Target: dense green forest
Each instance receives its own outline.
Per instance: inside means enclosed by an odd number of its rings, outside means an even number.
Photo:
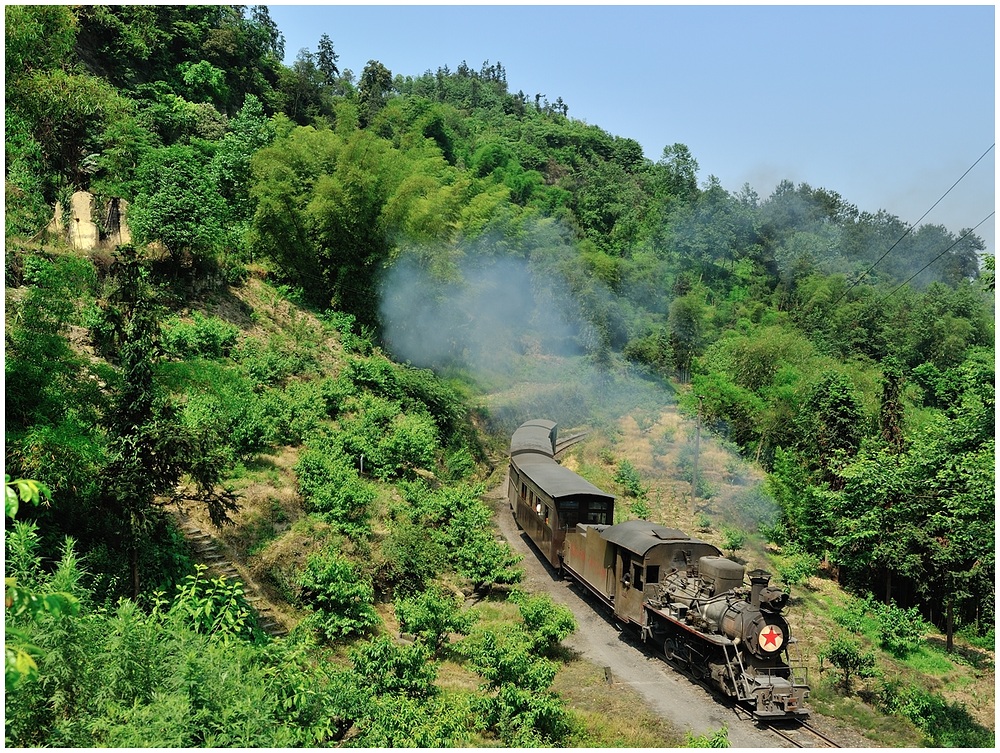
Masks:
[[[902,622],[941,633],[949,656],[956,642],[993,650],[995,607],[995,378],[993,265],[976,233],[927,224],[913,229],[886,211],[860,209],[833,190],[783,181],[766,197],[699,176],[696,155],[677,142],[650,161],[636,141],[572,119],[563,100],[510,91],[499,62],[402,75],[371,59],[359,76],[339,68],[334,40],[325,34],[286,67],[283,38],[264,6],[46,6],[6,6],[5,238],[6,742],[15,746],[250,746],[657,745],[657,739],[611,737],[552,688],[574,618],[546,597],[522,592],[517,557],[494,534],[485,492],[502,481],[502,454],[511,428],[544,403],[498,405],[482,397],[517,381],[532,358],[564,357],[612,391],[627,375],[680,406],[766,474],[764,492],[776,510],[746,532],[803,568],[801,577],[831,577],[864,607],[842,620],[857,667],[866,668],[861,614],[898,620],[881,646],[899,658],[916,649]],[[300,512],[288,529],[305,555],[272,562],[261,575],[300,618],[285,638],[266,635],[242,586],[197,568],[173,510],[198,509],[223,531],[285,451]],[[864,698],[877,712],[905,717],[919,732],[913,744],[992,746],[993,735],[930,687],[882,679]],[[99,227],[109,228],[109,208],[125,201],[131,244],[79,251],[50,227],[54,208],[89,190]],[[559,397],[560,425],[609,421],[615,405],[581,391]],[[267,537],[250,531],[247,550],[265,553]],[[388,636],[398,627],[415,638],[404,646]],[[462,592],[484,597],[470,609]]]

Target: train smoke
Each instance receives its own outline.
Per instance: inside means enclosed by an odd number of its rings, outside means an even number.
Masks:
[[[513,245],[508,239],[491,239],[489,243],[431,255],[422,250],[404,254],[382,279],[380,311],[385,345],[397,359],[441,373],[461,373],[478,383],[487,400],[494,428],[499,432],[512,431],[521,421],[538,416],[553,416],[565,427],[598,422],[627,414],[637,406],[663,404],[673,397],[661,384],[635,378],[635,369],[610,353],[586,310],[613,310],[620,305],[613,293],[597,281],[588,279],[586,291],[572,290],[567,269],[579,276],[579,255],[557,227],[539,224],[520,233],[534,245],[500,253],[496,248]]]
[[[509,245],[494,239],[488,253],[479,247],[445,250],[432,254],[425,249],[404,253],[382,278],[380,307],[384,344],[396,359],[444,375],[460,375],[477,383],[487,409],[490,430],[505,437],[524,421],[540,417],[556,419],[563,431],[577,427],[606,428],[615,437],[622,417],[629,416],[646,425],[676,400],[671,388],[661,380],[651,378],[602,346],[598,326],[587,317],[621,317],[622,301],[604,285],[580,273],[578,253],[568,243],[554,242],[550,242],[514,253],[495,253],[496,246]],[[700,473],[715,489],[709,506],[713,513],[754,530],[759,522],[771,522],[776,509],[736,457],[715,445],[704,428]],[[691,462],[682,456],[677,467],[645,468],[644,472],[679,479]],[[691,424],[683,433],[694,432]]]

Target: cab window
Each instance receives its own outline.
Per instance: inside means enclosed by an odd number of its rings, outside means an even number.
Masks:
[[[641,562],[632,562],[632,583],[633,587],[639,590],[642,590],[644,586],[643,575],[643,566]]]

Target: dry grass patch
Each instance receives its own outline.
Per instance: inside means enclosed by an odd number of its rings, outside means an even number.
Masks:
[[[643,699],[629,686],[619,683],[608,684],[603,669],[582,659],[574,659],[562,665],[551,687],[562,699],[578,725],[578,731],[569,742],[570,746],[583,747],[653,748],[684,746],[685,736],[666,721],[650,712]]]

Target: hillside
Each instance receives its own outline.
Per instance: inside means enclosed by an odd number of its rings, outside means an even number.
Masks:
[[[623,707],[604,708],[594,699],[602,674],[564,644],[576,620],[552,595],[526,589],[523,566],[493,520],[511,431],[529,417],[553,418],[565,433],[588,432],[562,463],[619,498],[618,519],[645,517],[697,533],[748,564],[768,568],[792,593],[792,620],[812,675],[814,708],[880,745],[992,745],[994,732],[995,384],[992,260],[975,234],[929,225],[911,229],[885,211],[860,209],[833,190],[782,181],[767,198],[699,179],[697,159],[679,142],[651,162],[634,141],[567,117],[565,108],[509,91],[501,65],[394,76],[374,59],[358,79],[336,70],[330,37],[288,69],[280,63],[281,35],[262,6],[10,6],[6,11],[5,471],[23,494],[8,511],[5,573],[8,578],[6,736],[9,746],[285,747],[290,746],[665,746],[695,742],[649,711],[627,727],[612,718],[637,700],[622,686]]]

